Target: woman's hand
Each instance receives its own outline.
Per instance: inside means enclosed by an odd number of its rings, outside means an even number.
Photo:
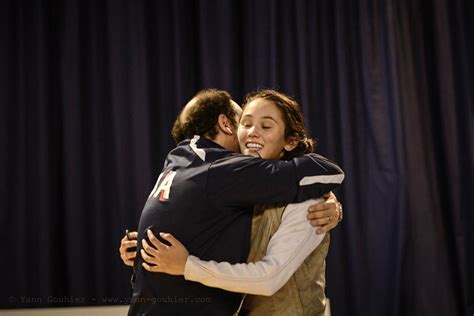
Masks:
[[[336,196],[331,192],[329,192],[322,197],[326,200],[320,203],[310,206],[308,209],[308,213],[307,218],[310,222],[313,227],[317,227],[316,232],[318,234],[327,232],[336,227],[338,223],[342,220],[342,205],[338,201]]]
[[[147,230],[147,236],[152,245],[150,245],[144,238],[142,241],[141,255],[144,261],[142,264],[143,268],[151,272],[162,272],[174,275],[184,275],[184,268],[189,254],[186,248],[176,239],[170,233],[160,233],[160,237],[169,242],[170,246],[167,245],[159,241],[151,231],[152,230]]]
[[[127,234],[121,239],[121,243],[119,248],[120,256],[125,265],[129,266],[133,266],[134,264],[134,259],[136,258],[137,236],[138,236],[137,232],[131,232]],[[130,248],[135,248],[135,251],[130,251]]]

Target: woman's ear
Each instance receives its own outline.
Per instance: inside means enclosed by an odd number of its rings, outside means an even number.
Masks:
[[[284,149],[288,152],[292,151],[293,150],[297,147],[298,143],[298,138],[295,136],[291,136],[287,138],[286,143],[284,146]]]

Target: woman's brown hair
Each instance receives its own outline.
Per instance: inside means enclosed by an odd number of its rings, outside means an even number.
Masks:
[[[308,137],[308,133],[306,130],[303,117],[299,105],[296,101],[282,93],[274,90],[267,89],[249,93],[246,97],[242,107],[243,111],[246,105],[256,99],[264,99],[273,102],[281,112],[285,125],[285,129],[284,136],[287,141],[291,141],[293,139],[297,142],[297,146],[291,151],[286,151],[281,159],[289,159],[295,156],[308,153],[313,152],[316,146],[316,142]]]

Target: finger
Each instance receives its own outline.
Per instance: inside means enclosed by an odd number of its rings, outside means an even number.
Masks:
[[[138,237],[138,232],[134,231],[135,232],[129,232],[129,240],[136,240]]]
[[[134,260],[127,260],[122,257],[121,258],[122,260],[125,265],[129,266],[133,266]]]
[[[155,257],[159,254],[158,250],[148,244],[148,243],[144,238],[142,241],[142,250],[144,250],[149,254],[154,257]]]
[[[316,219],[310,221],[311,226],[315,227],[318,226],[323,226],[327,225],[332,221],[327,219],[329,218],[327,216],[326,218]]]
[[[323,211],[308,213],[307,217],[313,219],[329,217],[332,219],[335,218],[338,218],[339,214],[337,207],[332,207]]]
[[[322,218],[317,218],[310,220],[311,225],[314,226],[321,226],[329,224],[334,218],[329,217],[331,216],[327,216]]]
[[[336,207],[334,202],[322,202],[320,203],[319,203],[312,205],[308,207],[308,212],[314,212],[323,211],[328,209],[334,206],[332,206],[333,203],[335,208]]]
[[[121,245],[122,245],[122,247],[126,249],[136,247],[137,245],[137,240],[132,240],[130,241],[123,241]]]
[[[319,219],[326,219],[332,215],[332,213],[328,210],[320,210],[322,211],[312,212],[308,212],[307,214],[307,218],[308,220]]]
[[[164,251],[167,250],[168,246],[164,244],[156,238],[154,234],[153,234],[151,230],[148,230],[147,233],[148,238],[153,245],[160,251]]]
[[[332,229],[337,226],[337,223],[332,223],[331,221],[331,223],[320,227],[316,229],[316,233],[319,234],[326,233],[330,231]]]
[[[143,261],[142,266],[143,268],[148,271],[153,272],[160,272],[160,270],[159,266],[151,266],[144,262]]]
[[[132,241],[122,240],[122,241],[119,248],[119,252],[122,254],[122,253],[127,252],[127,249],[133,248],[137,246],[137,242],[136,241]]]
[[[141,255],[143,260],[148,263],[153,264],[157,264],[158,261],[160,261],[156,258],[147,254],[142,248],[141,251]]]
[[[161,232],[160,235],[160,236],[171,244],[171,246],[179,245],[181,244],[173,235],[169,233],[165,233]]]
[[[124,255],[121,255],[121,258],[125,265],[129,266],[133,266],[134,264],[134,260],[136,256],[136,255],[132,258],[128,258]]]
[[[336,212],[338,209],[338,202],[331,200],[330,200],[323,203],[313,205],[308,208],[308,212],[311,213],[316,213],[318,212],[332,210],[332,212]]]
[[[136,258],[136,256],[137,252],[126,252],[123,256],[124,259],[125,257],[125,260],[132,260]]]

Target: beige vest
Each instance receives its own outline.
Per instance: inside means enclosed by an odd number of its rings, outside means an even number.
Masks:
[[[283,316],[312,315],[323,315],[326,307],[325,286],[325,259],[327,255],[330,241],[329,234],[326,234],[320,245],[310,254],[285,285],[272,296],[266,296],[246,295],[239,315],[250,315],[255,316],[264,315]],[[264,207],[255,206],[252,225],[251,246],[248,261],[253,262],[260,260],[265,256],[266,250],[270,239],[280,225],[283,212],[285,207],[277,205],[267,205]]]

